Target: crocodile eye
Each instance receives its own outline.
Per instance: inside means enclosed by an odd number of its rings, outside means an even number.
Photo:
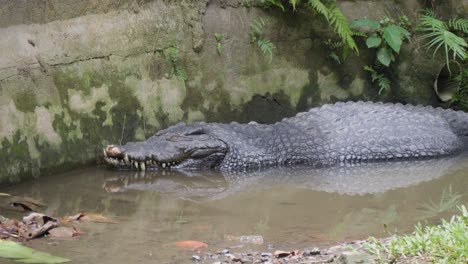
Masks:
[[[206,133],[203,128],[197,128],[195,129],[194,129],[185,133],[185,136],[202,135],[206,134]]]

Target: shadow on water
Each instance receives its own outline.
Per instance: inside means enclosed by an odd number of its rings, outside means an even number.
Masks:
[[[426,220],[433,224],[441,217],[449,216],[455,204],[467,203],[466,191],[468,187],[468,155],[464,154],[456,157],[432,160],[419,160],[407,162],[376,163],[328,168],[273,168],[259,171],[222,173],[218,172],[185,172],[170,171],[148,172],[114,171],[103,168],[90,168],[22,183],[0,191],[35,197],[44,200],[48,205],[45,213],[56,216],[70,215],[82,211],[98,212],[119,219],[120,225],[78,225],[88,234],[69,240],[33,241],[30,246],[72,259],[77,263],[93,263],[97,258],[102,263],[153,263],[159,262],[191,263],[190,258],[193,252],[181,252],[171,243],[182,240],[196,240],[208,242],[210,252],[241,244],[236,238],[242,235],[262,235],[265,243],[261,245],[246,245],[238,251],[265,250],[270,246],[283,249],[290,249],[329,244],[339,241],[365,238],[370,235],[387,236],[388,232],[409,232],[417,220]],[[1,212],[10,217],[22,217],[15,212]]]

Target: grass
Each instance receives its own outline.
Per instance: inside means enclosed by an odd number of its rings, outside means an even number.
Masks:
[[[416,230],[410,235],[393,235],[388,242],[383,242],[371,237],[370,242],[365,246],[366,250],[373,254],[380,263],[406,262],[411,263],[416,259],[420,259],[432,263],[468,263],[468,209],[464,206],[459,207],[461,214],[453,216],[449,221],[443,220],[440,225],[423,227],[421,223],[416,224]]]
[[[438,202],[434,202],[430,199],[429,203],[423,203],[422,208],[417,220],[423,220],[437,216],[445,212],[451,211],[456,209],[456,208],[461,202],[463,195],[452,190],[452,186],[448,186],[450,187],[444,189],[440,199]]]

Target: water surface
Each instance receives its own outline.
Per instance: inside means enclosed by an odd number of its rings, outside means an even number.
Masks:
[[[205,242],[210,246],[201,252],[215,252],[222,249],[234,247],[231,251],[266,251],[270,249],[298,249],[314,246],[324,247],[340,241],[366,238],[370,235],[385,236],[390,232],[409,232],[419,219],[434,223],[441,217],[448,217],[452,212],[430,213],[423,206],[432,203],[446,206],[441,200],[443,196],[464,195],[458,202],[466,204],[468,185],[468,155],[464,154],[457,157],[435,160],[365,164],[332,168],[273,168],[268,170],[238,173],[164,171],[160,172],[128,172],[108,170],[102,167],[94,167],[26,182],[0,190],[4,192],[40,198],[48,204],[45,213],[57,217],[71,215],[81,212],[97,212],[117,219],[120,224],[107,224],[85,223],[75,225],[87,234],[71,239],[40,239],[27,243],[31,247],[64,257],[72,259],[74,263],[157,263],[191,263],[190,257],[199,252],[182,251],[174,246],[174,242],[184,240],[196,240]],[[265,239],[262,245],[242,244],[238,238],[244,235],[260,235]],[[21,214],[16,212],[2,211],[3,216],[21,218]]]

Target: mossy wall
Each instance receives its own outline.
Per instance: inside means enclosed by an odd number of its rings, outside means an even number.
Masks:
[[[364,51],[359,56],[353,55],[344,63],[339,66],[329,59],[323,41],[331,36],[325,24],[315,17],[302,14],[283,13],[278,10],[265,10],[257,6],[249,7],[243,6],[244,1],[192,1],[188,0],[174,1],[95,1],[91,0],[69,1],[16,1],[10,0],[0,7],[0,183],[17,181],[25,177],[37,176],[96,162],[107,144],[145,139],[160,129],[181,121],[190,122],[202,120],[210,121],[271,122],[321,104],[343,100],[392,100],[417,103],[434,103],[430,79],[437,71],[437,67],[426,64],[431,60],[422,51],[409,48],[397,67],[395,93],[387,97],[380,98],[362,67],[374,59]],[[340,3],[348,17],[367,15],[374,18],[380,14],[415,12],[407,2],[388,5],[387,1],[344,1]],[[250,42],[249,32],[251,23],[260,17],[267,22],[266,34],[276,45],[272,62],[262,56],[257,47]],[[222,43],[222,52],[218,52],[214,33],[226,35]],[[410,1],[419,8],[425,7],[417,1]],[[361,15],[363,6],[371,7]],[[418,60],[411,59],[417,54]]]

